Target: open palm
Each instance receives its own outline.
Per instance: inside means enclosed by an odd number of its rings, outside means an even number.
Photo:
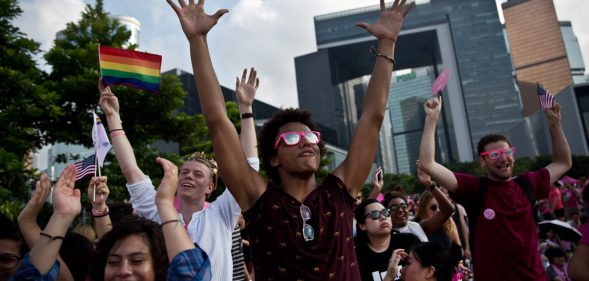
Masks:
[[[161,181],[156,194],[156,204],[168,203],[173,204],[173,199],[177,188],[178,180],[178,169],[176,165],[168,160],[160,157],[159,156],[156,160],[157,163],[161,165],[164,172],[164,176]]]
[[[206,35],[224,14],[229,11],[225,9],[218,10],[214,15],[207,15],[204,11],[204,0],[200,0],[196,5],[193,0],[190,0],[188,6],[184,0],[178,0],[179,6],[173,3],[173,0],[166,0],[176,13],[180,21],[183,31],[189,41],[199,35]]]
[[[75,216],[79,214],[81,210],[81,206],[80,197],[81,197],[80,190],[74,188],[76,172],[74,165],[69,165],[65,168],[56,184],[54,188],[53,195],[53,204],[54,214],[64,215],[65,216]]]
[[[257,77],[257,71],[252,67],[249,74],[249,78],[246,79],[247,73],[247,69],[244,69],[241,80],[238,78],[236,78],[236,95],[239,102],[245,104],[250,105],[254,102],[256,92],[259,86],[259,80]]]
[[[380,4],[381,8],[381,12],[378,21],[371,25],[364,22],[357,23],[359,27],[363,28],[372,34],[378,39],[396,41],[399,35],[403,21],[405,17],[415,5],[414,2],[406,6],[405,4],[406,0],[396,0],[393,4],[391,8],[387,9],[386,10],[384,0],[381,0]]]

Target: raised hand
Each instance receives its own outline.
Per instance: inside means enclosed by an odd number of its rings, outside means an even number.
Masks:
[[[199,0],[196,5],[193,0],[189,0],[188,6],[184,0],[178,0],[179,6],[175,4],[173,0],[167,0],[168,3],[176,13],[180,21],[184,33],[189,41],[201,35],[206,35],[224,14],[229,10],[225,9],[218,10],[214,15],[207,15],[204,11],[204,0]]]
[[[87,189],[87,194],[92,204],[94,210],[98,210],[102,211],[106,209],[106,201],[108,197],[109,193],[109,189],[107,185],[107,179],[106,175],[101,177],[92,177],[89,185]]]
[[[73,218],[79,214],[81,210],[81,204],[80,200],[81,194],[79,189],[75,189],[75,182],[76,170],[73,164],[69,164],[62,172],[53,190],[53,203],[54,215],[68,216]]]
[[[561,108],[559,103],[555,102],[554,102],[552,108],[548,108],[544,109],[544,111],[550,123],[560,123],[561,119],[561,115],[560,110]]]
[[[35,191],[31,194],[31,198],[26,205],[19,215],[19,222],[23,219],[32,218],[36,218],[38,214],[42,208],[48,197],[51,192],[51,182],[47,174],[43,173],[40,178],[36,183]]]
[[[101,78],[99,78],[98,86],[100,95],[100,99],[99,102],[101,107],[103,111],[107,116],[118,115],[119,113],[119,104],[118,99],[112,92],[109,85],[105,87],[103,83]]]
[[[442,101],[441,97],[437,97],[429,99],[424,103],[424,109],[427,117],[433,117],[437,118],[439,116],[441,109],[442,105]]]
[[[257,71],[252,67],[250,70],[249,76],[246,83],[247,69],[244,69],[241,80],[236,76],[236,94],[239,106],[247,107],[252,105],[255,97],[256,92],[259,86],[259,78],[257,78]]]
[[[394,280],[397,274],[397,269],[400,261],[406,259],[408,255],[404,250],[405,249],[397,249],[393,251],[393,252],[390,259],[389,258],[389,263],[387,268],[387,272],[385,278],[385,280]]]
[[[373,175],[372,180],[373,186],[373,192],[375,192],[374,190],[377,190],[379,194],[382,190],[384,185],[384,180],[382,167],[378,167],[374,174]]]
[[[356,25],[366,30],[380,40],[388,40],[396,42],[400,32],[403,21],[405,17],[416,4],[413,2],[406,6],[405,4],[407,0],[395,0],[391,8],[386,9],[384,0],[380,0],[380,8],[381,12],[378,21],[371,25],[364,22],[357,23]]]
[[[159,186],[157,190],[156,197],[156,205],[160,206],[164,204],[173,206],[173,199],[177,188],[178,176],[178,169],[176,165],[168,160],[160,157],[156,158],[156,162],[161,165],[164,171],[164,175]]]

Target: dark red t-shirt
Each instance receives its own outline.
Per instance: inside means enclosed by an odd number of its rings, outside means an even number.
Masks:
[[[504,280],[521,281],[547,280],[538,249],[538,233],[530,205],[524,190],[513,181],[505,182],[496,182],[487,178],[487,190],[476,228],[474,266],[474,274],[477,281],[488,281]],[[458,190],[451,198],[462,204],[466,204],[471,200],[475,200],[479,184],[479,178],[471,175],[455,173],[458,184]],[[533,187],[533,192],[537,200],[547,198],[550,187],[550,176],[547,169],[525,173],[520,175],[528,179]]]
[[[302,203],[309,207],[311,211],[311,218],[306,222],[314,228],[315,238],[311,241],[305,242],[302,232],[303,222],[300,212],[301,203],[281,189],[274,187],[269,187],[256,202],[254,206],[245,212],[245,216],[247,223],[247,230],[252,248],[254,268],[257,280],[351,280],[360,280],[359,269],[355,253],[352,232],[352,222],[353,216],[352,207],[355,199],[350,196],[343,182],[338,178],[330,174],[325,178],[324,182],[308,195]]]

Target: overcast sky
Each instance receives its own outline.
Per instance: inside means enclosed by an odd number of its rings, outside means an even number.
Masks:
[[[215,68],[221,84],[231,89],[235,89],[235,77],[246,67],[253,66],[258,68],[261,85],[257,95],[259,99],[278,107],[298,106],[294,65],[294,58],[306,54],[316,51],[313,16],[355,8],[379,4],[377,0],[209,0],[206,4],[206,11],[210,14],[223,7],[230,10],[209,34],[209,43]],[[141,22],[140,48],[145,51],[163,55],[162,71],[178,68],[192,72],[187,42],[182,32],[176,16],[165,0],[104,0],[106,11],[114,15],[133,16]],[[31,38],[41,42],[43,51],[51,48],[56,32],[65,28],[67,22],[78,21],[86,3],[94,4],[94,0],[19,0],[24,13],[13,23]],[[586,14],[589,9],[589,0],[554,0],[559,20],[570,20],[580,43],[586,66],[589,66],[589,18]]]

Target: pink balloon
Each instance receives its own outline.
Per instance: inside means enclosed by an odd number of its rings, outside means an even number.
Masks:
[[[434,97],[438,95],[439,92],[443,91],[446,86],[447,85],[450,74],[450,70],[446,69],[437,77],[432,86],[432,94]]]

